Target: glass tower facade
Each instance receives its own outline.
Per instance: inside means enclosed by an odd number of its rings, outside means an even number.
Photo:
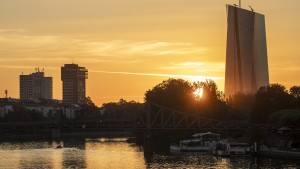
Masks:
[[[264,15],[251,11],[246,10],[241,8],[229,5],[226,5],[227,11],[227,41],[226,60],[225,83],[225,95],[227,98],[237,93],[252,94],[256,93],[257,89],[262,86],[266,86],[269,85],[269,76],[268,69],[267,48],[266,41],[265,20]]]

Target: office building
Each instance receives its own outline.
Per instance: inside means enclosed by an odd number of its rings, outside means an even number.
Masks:
[[[52,99],[52,92],[53,94],[52,87],[52,77],[46,77],[44,76],[44,72],[39,70],[39,68],[37,68],[35,73],[34,73],[27,75],[20,75],[20,99],[24,100],[33,99],[38,99],[42,98],[47,99]]]
[[[80,67],[76,64],[65,64],[64,67],[61,67],[61,76],[63,91],[63,103],[74,104],[82,104],[86,96],[86,80],[88,77],[88,70],[84,67]]]
[[[227,98],[233,95],[238,93],[251,94],[255,94],[260,87],[269,85],[268,61],[267,56],[266,33],[265,24],[265,20],[264,15],[254,12],[252,8],[249,10],[243,9],[239,6],[226,5],[227,9],[227,41],[226,60],[225,83],[225,95]]]

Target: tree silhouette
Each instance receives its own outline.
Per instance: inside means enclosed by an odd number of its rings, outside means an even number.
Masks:
[[[289,94],[285,87],[283,85],[277,84],[270,84],[269,86],[261,87],[257,92],[255,96],[255,100],[252,114],[251,115],[251,119],[256,122],[266,122],[269,116],[273,113],[279,110],[291,108],[294,108],[293,101],[293,96]]]
[[[13,106],[13,111],[9,111],[8,113],[4,115],[3,120],[3,121],[8,122],[16,122],[33,121],[39,121],[46,120],[46,118],[39,112],[32,110],[30,110],[26,109],[22,103],[15,103],[11,106]]]
[[[145,94],[145,101],[150,101],[158,104],[161,105],[183,111],[184,110],[186,110],[189,105],[188,103],[194,98],[193,93],[194,89],[192,85],[187,81],[180,79],[169,79],[167,80],[162,82],[157,85],[150,90],[148,90]]]
[[[300,108],[300,86],[294,86],[290,88],[290,94],[294,96],[295,100],[296,107],[299,108]]]
[[[214,81],[210,80],[203,82],[196,82],[192,84],[190,82],[180,79],[169,79],[157,85],[150,90],[145,93],[145,101],[150,101],[173,109],[192,114],[212,118],[221,118],[226,116],[226,105],[224,99],[224,95],[218,90],[217,86]],[[198,100],[194,95],[194,91],[198,88],[203,88],[203,93],[202,97]]]
[[[84,100],[83,104],[79,105],[81,106],[81,109],[77,111],[76,112],[76,118],[79,119],[92,120],[96,118],[96,120],[99,116],[99,112],[100,113],[99,109],[91,99],[90,97],[86,97]]]

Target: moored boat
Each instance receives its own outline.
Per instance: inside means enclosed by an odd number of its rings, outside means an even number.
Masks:
[[[224,157],[225,156],[230,156],[230,144],[226,141],[228,140],[222,140],[218,142],[217,143],[216,147],[217,148],[213,149],[212,153],[213,151],[213,155],[218,156]]]
[[[226,140],[222,140],[217,143],[216,149],[213,150],[213,155],[218,156],[239,156],[250,155],[252,151],[252,150],[251,146],[247,143],[231,143]]]
[[[193,152],[201,152],[210,151],[216,148],[217,142],[218,141],[220,140],[220,134],[213,133],[209,132],[205,133],[201,133],[195,134],[193,135],[194,139],[184,140],[180,141],[180,143],[179,145],[173,144],[170,145],[170,150],[173,151]]]
[[[252,150],[251,147],[248,143],[230,143],[230,155],[238,155],[236,156],[243,155],[250,155],[252,151],[250,150]]]

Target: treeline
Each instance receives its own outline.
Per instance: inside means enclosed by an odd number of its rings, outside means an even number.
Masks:
[[[93,102],[90,97],[87,97],[84,102],[81,106],[81,109],[75,112],[75,118],[70,120],[89,121],[97,121],[101,122],[104,119],[110,118],[117,119],[121,119],[123,113],[123,116],[129,115],[135,113],[143,113],[145,109],[143,103],[141,103],[131,100],[133,101],[127,101],[123,99],[121,99],[117,102],[113,102],[105,103],[101,107],[97,107]],[[67,119],[63,118],[65,119],[63,120],[69,120]]]
[[[22,122],[39,121],[44,121],[48,119],[45,117],[39,112],[33,110],[29,110],[25,108],[22,104],[16,103],[12,105],[13,111],[10,111],[1,118],[0,117],[0,122]]]
[[[211,80],[203,82],[196,82],[192,83],[188,81],[180,79],[168,79],[158,84],[151,89],[145,92],[144,102],[148,101],[186,113],[203,117],[224,120],[245,120],[254,123],[277,123],[287,125],[300,124],[300,86],[294,86],[289,89],[279,84],[272,84],[268,86],[262,87],[253,95],[241,94],[237,94],[229,98],[225,98],[223,92],[219,90],[215,82]],[[94,104],[91,98],[87,97],[82,105],[80,110],[76,111],[75,116],[73,120],[95,120],[100,121],[108,116],[118,118],[125,113],[128,115],[135,113],[141,113],[145,112],[145,104],[134,101],[128,101],[121,99],[117,102],[104,103],[100,108]],[[65,118],[62,112],[53,117],[44,117],[40,112],[27,110],[22,104],[15,104],[10,112],[0,119],[1,122],[23,121],[60,120],[70,120]],[[202,97],[193,93],[200,88],[204,91]]]
[[[103,111],[102,110],[103,118],[106,118],[106,116],[110,116],[110,118],[121,118],[121,114],[125,115],[126,116],[130,116],[134,114],[140,113],[144,113],[145,111],[145,104],[134,101],[127,101],[123,99],[121,99],[117,102],[104,103],[102,107]]]
[[[223,93],[218,88],[215,82],[210,80],[203,82],[191,83],[181,79],[169,79],[162,82],[146,92],[145,97],[145,101],[149,101],[187,113],[204,117],[225,120],[246,120],[255,123],[270,123],[293,124],[300,123],[300,86],[294,86],[287,90],[283,85],[277,84],[272,84],[268,86],[262,87],[253,95],[241,94],[237,94],[229,98],[225,98]],[[203,88],[203,97],[195,96],[194,91],[199,88]]]

